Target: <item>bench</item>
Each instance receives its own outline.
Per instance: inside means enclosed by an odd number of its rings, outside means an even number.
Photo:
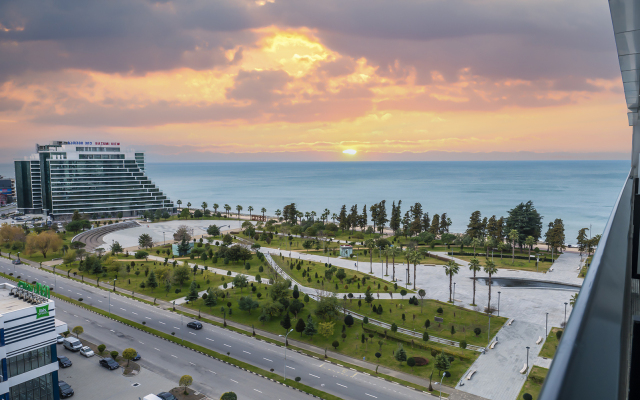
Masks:
[[[469,371],[471,372],[467,375],[466,380],[470,380],[474,374],[475,374],[476,370],[471,370],[473,371]]]
[[[511,325],[514,321],[514,319],[510,319],[512,320],[509,320],[508,325],[511,326]]]
[[[491,349],[495,349],[494,348],[497,343],[497,340],[493,342],[490,346]]]
[[[525,374],[526,373],[528,368],[526,363],[525,363],[522,370],[520,370],[521,375],[522,374]]]
[[[538,339],[536,342],[537,346],[538,345],[542,342],[543,339],[540,335]]]

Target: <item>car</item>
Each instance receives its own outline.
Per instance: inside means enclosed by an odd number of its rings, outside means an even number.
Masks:
[[[137,361],[141,359],[141,355],[138,353],[136,353],[136,356],[131,360],[133,361]]]
[[[193,328],[191,329],[199,330],[203,328],[203,327],[202,323],[196,321],[192,321],[187,324],[188,329],[189,328]]]
[[[62,368],[72,367],[72,363],[70,359],[65,356],[58,356],[57,358],[59,366]]]
[[[104,358],[99,361],[100,366],[101,366],[110,370],[114,370],[119,368],[120,367],[118,363],[116,362],[111,358]]]
[[[58,382],[60,394],[60,398],[68,398],[73,396],[74,392],[70,385],[65,382],[66,381],[59,380]]]
[[[64,340],[64,337],[61,335],[57,335],[57,344],[62,344]]]
[[[156,395],[163,400],[177,400],[175,396],[173,394],[166,392],[162,392]]]
[[[88,358],[94,356],[95,353],[94,352],[90,347],[86,346],[85,346],[80,349],[80,354]]]
[[[17,259],[18,260],[14,260],[13,259],[12,264],[17,265],[18,265],[22,264],[21,260]]]

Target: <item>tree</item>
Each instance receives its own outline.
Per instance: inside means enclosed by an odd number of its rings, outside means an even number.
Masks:
[[[195,210],[193,214],[193,217],[199,219],[197,218],[202,218],[204,214],[203,213],[203,212],[198,209],[199,210]]]
[[[429,339],[429,334],[425,331],[423,334],[423,341],[428,341]]]
[[[469,265],[469,270],[473,271],[473,298],[472,305],[475,305],[476,283],[476,273],[480,271],[481,270],[481,266],[479,260],[475,257],[474,257],[470,260]]]
[[[530,262],[531,257],[531,251],[533,247],[536,243],[535,238],[532,236],[527,236],[527,238],[525,240],[525,245],[528,247],[529,251],[529,257],[528,262]]]
[[[482,245],[482,241],[478,238],[473,238],[471,242],[471,246],[473,247],[474,253],[474,258],[476,254],[476,247],[478,247]]]
[[[417,265],[420,261],[421,257],[420,253],[416,251],[412,251],[407,259],[409,261],[414,265],[413,289],[414,290],[416,290],[416,271]]]
[[[184,241],[188,242],[191,240],[192,236],[192,229],[185,225],[179,225],[175,233],[173,235],[175,241]]]
[[[354,323],[354,319],[352,315],[351,314],[347,314],[344,318],[344,322],[347,327],[351,327]]]
[[[218,292],[210,288],[208,288],[207,292],[207,296],[204,300],[205,306],[209,306],[210,308],[216,305],[217,305]]]
[[[482,226],[481,211],[474,211],[471,215],[469,223],[467,229],[466,233],[472,238],[478,238],[482,237]]]
[[[402,362],[406,361],[407,359],[407,355],[402,345],[400,344],[398,348],[394,353],[394,358],[402,364]]]
[[[251,218],[252,212],[254,209],[251,205],[250,207],[249,205],[248,210],[250,214],[250,220]]]
[[[83,327],[81,326],[77,326],[72,329],[72,333],[76,334],[76,337],[79,338],[79,335],[83,333],[84,331]]]
[[[287,312],[284,317],[280,322],[280,324],[285,330],[285,332],[289,332],[288,331],[291,327],[292,326],[290,314]]]
[[[123,358],[127,360],[127,366],[129,366],[129,362],[134,359],[137,355],[137,351],[135,349],[131,348],[127,348],[123,351],[122,356]]]
[[[345,272],[344,268],[341,268],[340,270],[339,268],[336,274],[336,278],[338,278],[342,284],[343,282],[343,281],[347,276],[346,272]]]
[[[327,338],[333,335],[335,326],[335,322],[331,321],[328,322],[318,323],[318,331],[323,337]]]
[[[314,322],[310,315],[309,315],[307,319],[306,326],[304,329],[304,334],[308,336],[309,336],[310,340],[316,333],[317,335],[317,330]]]
[[[296,332],[300,333],[301,338],[304,331],[305,331],[306,325],[303,319],[301,317],[297,322],[295,328]]]
[[[115,243],[114,241],[110,247],[110,250],[114,255],[123,252],[123,248],[122,247],[117,240]]]
[[[216,225],[210,225],[207,229],[207,234],[211,235],[209,236],[215,236],[213,237],[220,235],[220,228]]]
[[[182,288],[184,283],[185,282],[190,279],[191,275],[191,272],[188,266],[187,266],[185,262],[184,264],[180,266],[175,268],[174,273],[174,278]]]
[[[139,236],[138,242],[140,248],[149,248],[153,247],[153,241],[150,235],[146,233],[144,233]]]
[[[238,219],[239,219],[240,212],[244,209],[243,208],[241,205],[237,205],[236,207]]]
[[[26,239],[26,253],[31,254],[36,251],[40,251],[45,259],[48,252],[57,252],[62,247],[63,243],[62,239],[54,232],[50,230],[38,234],[34,233],[28,235]]]
[[[203,208],[202,212],[204,213],[206,210],[206,209],[208,206],[207,202],[204,202],[201,204],[202,210]]]
[[[518,234],[518,239],[515,240],[522,246],[527,236],[533,236],[536,241],[541,237],[542,221],[542,217],[535,208],[532,201],[528,201],[527,203],[521,203],[517,206],[508,212],[509,215],[506,221],[505,227],[507,231],[516,230]],[[499,222],[494,228],[495,234],[494,239],[503,236],[497,233],[499,227],[502,231],[502,222]]]
[[[199,296],[198,294],[196,281],[194,280],[193,280],[190,286],[189,292],[186,298],[189,301],[193,301],[197,300]]]
[[[335,340],[332,342],[332,346],[333,346],[336,351],[339,346],[339,341]]]
[[[70,250],[64,255],[63,260],[65,264],[72,264],[77,258],[77,256],[76,251],[72,250]]]
[[[193,379],[191,376],[187,375],[183,375],[180,379],[179,382],[179,386],[183,386],[184,388],[184,394],[187,395],[188,393],[187,388],[192,385],[193,381]],[[190,206],[190,203],[187,204]]]
[[[340,313],[340,307],[337,299],[334,295],[322,297],[316,304],[316,307],[314,311],[315,315],[326,320],[329,320],[337,317]]]
[[[251,310],[255,309],[259,307],[259,303],[256,301],[250,296],[246,296],[244,297],[240,297],[238,304],[239,308],[244,311],[248,311],[250,315],[251,314]]]
[[[156,288],[158,287],[158,282],[156,278],[155,272],[152,270],[149,275],[146,284],[146,286],[152,289],[152,291]]]
[[[242,274],[239,274],[234,277],[232,282],[233,282],[234,287],[239,287],[241,290],[241,294],[242,292],[243,288],[248,286],[248,280],[247,276]]]
[[[444,265],[445,272],[448,277],[449,275],[450,281],[450,298],[449,302],[453,302],[452,295],[452,280],[453,276],[459,273],[459,267],[457,263],[452,259],[450,259],[446,265]]]
[[[583,228],[579,230],[577,238],[578,250],[579,248],[579,250],[581,258],[584,251],[585,253],[587,246],[588,238],[586,232],[589,228]]]
[[[176,200],[178,201],[176,202],[178,206],[178,208],[181,208],[182,201],[179,199],[180,200]]]
[[[365,241],[365,248],[366,246],[369,250],[370,254],[370,273],[373,273],[372,266],[373,248],[374,250],[376,248],[374,239],[369,239]]]
[[[489,292],[488,301],[488,313],[491,313],[490,300],[491,302],[491,277],[498,272],[498,270],[494,263],[491,261],[489,259],[484,267],[484,270],[489,276],[488,288]]]
[[[514,262],[515,258],[515,249],[516,241],[518,240],[519,236],[518,231],[514,229],[513,229],[509,232],[508,237],[508,239],[512,241],[512,265]]]
[[[420,289],[418,292],[418,294],[421,299],[421,313],[422,315],[423,307],[424,298],[426,295],[426,291],[424,289]],[[414,278],[415,280],[415,277]]]
[[[447,356],[444,352],[442,352],[436,356],[435,361],[435,367],[439,372],[440,376],[442,371],[447,371],[450,367],[450,362]]]
[[[414,358],[413,357],[409,357],[407,360],[407,364],[413,371],[413,368],[416,364],[416,362]]]
[[[237,400],[237,395],[233,392],[226,392],[221,396],[220,400]]]

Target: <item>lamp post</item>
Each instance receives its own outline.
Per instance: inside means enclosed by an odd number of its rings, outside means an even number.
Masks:
[[[163,245],[166,244],[165,233],[165,231],[163,231]]]
[[[114,278],[113,285],[113,289],[114,293],[116,291],[115,286],[115,285],[117,278]]]
[[[546,314],[545,323],[545,339],[548,334],[548,313],[549,315],[548,311]]]
[[[111,291],[109,291],[109,314],[111,314],[110,309],[111,305],[110,298]]]
[[[447,372],[445,371],[442,376],[441,381],[439,386],[441,390],[443,380]],[[442,392],[440,389],[440,392],[439,399],[441,399]]]
[[[456,282],[454,282],[453,285],[453,303],[455,306],[455,294]]]
[[[499,318],[500,308],[500,297],[501,291],[498,291],[499,298],[498,299],[498,308],[497,315]]]
[[[286,353],[287,339],[288,335],[295,329],[290,329],[288,333],[285,336],[284,355],[284,381],[286,381]]]
[[[526,347],[527,351],[527,361],[526,363],[527,371],[528,373],[528,368],[529,370],[528,365],[529,353],[530,347],[528,346]]]
[[[564,303],[565,307],[565,311],[564,324],[563,328],[566,328],[566,321],[567,307],[568,303],[566,302]]]

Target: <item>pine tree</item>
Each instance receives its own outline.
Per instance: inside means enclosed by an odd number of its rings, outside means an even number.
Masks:
[[[348,224],[348,220],[346,208],[346,205],[343,205],[340,212],[338,219],[339,223],[339,226],[342,231],[346,230],[349,226]]]
[[[439,214],[434,214],[431,225],[430,230],[430,232],[436,236],[440,233],[440,218]]]
[[[394,353],[394,358],[402,364],[402,362],[407,360],[407,355],[402,345],[399,345],[399,347]]]
[[[158,283],[154,271],[152,270],[147,280],[146,286],[151,288],[152,290],[158,287]]]
[[[304,331],[305,331],[306,325],[303,319],[301,317],[300,320],[299,318],[295,327],[296,332],[300,333],[301,338]]]
[[[186,297],[188,301],[194,301],[198,299],[198,294],[196,281],[195,280],[191,282],[189,293]]]
[[[210,288],[207,291],[207,296],[205,300],[205,305],[211,307],[217,305],[217,297],[214,291]]]
[[[290,329],[292,325],[291,322],[291,318],[289,312],[287,312],[283,319],[280,321],[280,325],[284,328],[287,333],[289,329]]]
[[[314,322],[310,315],[309,316],[307,320],[306,325],[304,329],[304,334],[310,337],[311,339],[316,333],[317,335],[317,330]]]
[[[376,208],[377,212],[376,221],[378,227],[378,231],[382,234],[384,230],[386,223],[390,221],[387,219],[386,204],[386,200],[382,200],[377,206]]]
[[[435,368],[439,371],[439,375],[441,375],[441,372],[444,371],[448,370],[450,367],[450,362],[447,356],[444,352],[442,352],[436,356],[435,364]]]

